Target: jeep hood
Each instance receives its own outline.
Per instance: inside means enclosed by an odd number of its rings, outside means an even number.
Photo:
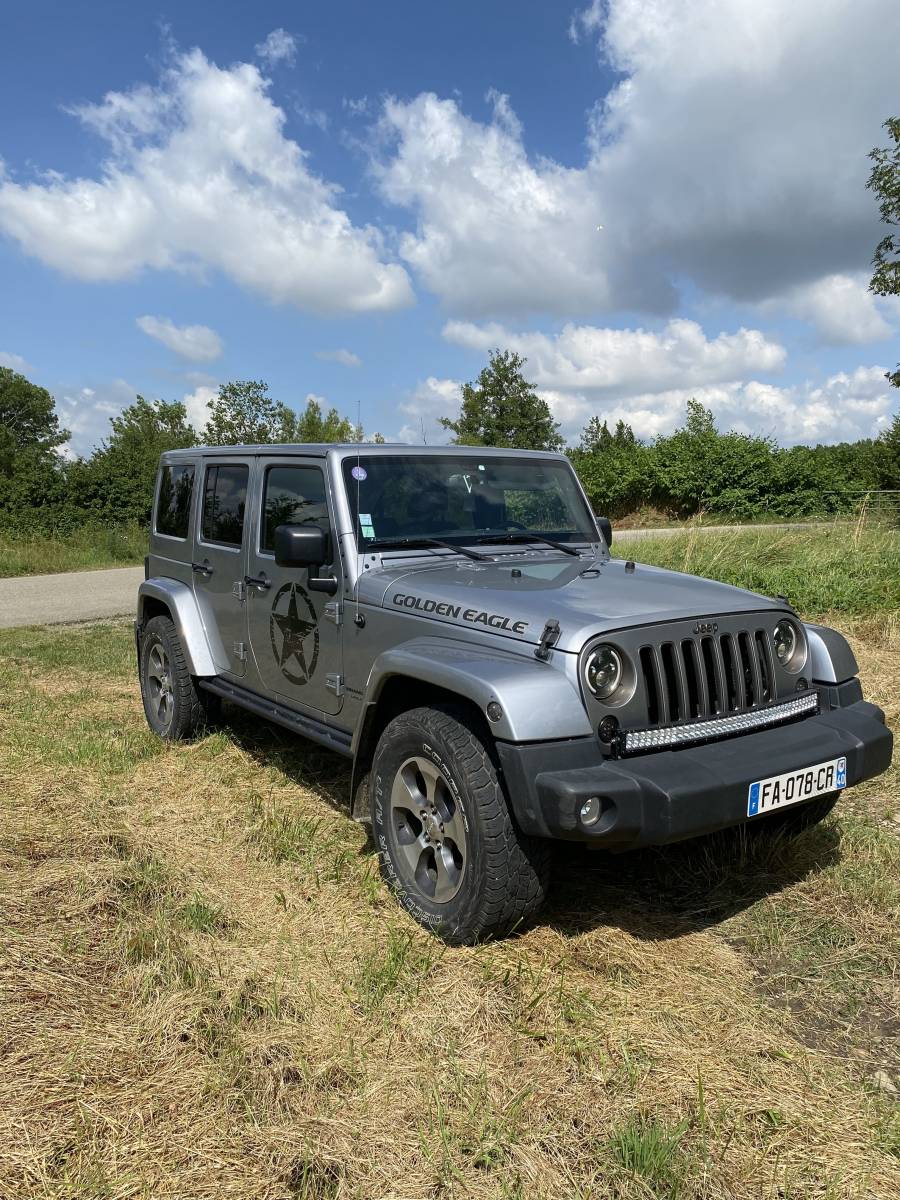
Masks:
[[[360,583],[360,597],[363,601],[459,628],[492,632],[499,636],[536,644],[548,619],[560,624],[559,649],[577,652],[590,637],[622,628],[695,617],[699,619],[740,612],[784,611],[784,603],[721,583],[640,564],[627,571],[624,561],[602,558],[561,561],[555,556],[519,557],[499,563],[460,562],[456,557],[425,563],[392,562],[365,574]]]

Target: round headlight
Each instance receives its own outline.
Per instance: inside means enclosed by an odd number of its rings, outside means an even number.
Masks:
[[[609,700],[620,686],[623,676],[623,664],[621,655],[613,646],[603,644],[596,648],[589,657],[585,670],[588,687],[599,700]]]
[[[788,671],[794,673],[798,672],[804,664],[806,655],[804,641],[797,625],[794,621],[785,618],[779,621],[773,633],[773,641],[776,658],[781,666]]]

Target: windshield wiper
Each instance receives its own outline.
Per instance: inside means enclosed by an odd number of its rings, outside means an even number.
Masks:
[[[515,544],[521,544],[529,542],[537,542],[545,544],[572,556],[581,557],[580,551],[566,544],[542,535],[523,531],[524,532],[506,532],[499,534],[481,536],[475,539],[478,544],[500,543]]]
[[[436,547],[448,549],[476,561],[492,561],[491,556],[479,553],[467,547],[457,545],[441,539],[424,536],[421,537],[381,538],[369,543],[366,549],[371,549],[387,547],[411,548],[420,547]]]

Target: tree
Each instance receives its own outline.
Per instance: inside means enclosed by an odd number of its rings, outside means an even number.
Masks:
[[[874,148],[869,155],[874,164],[866,186],[873,191],[879,200],[879,211],[882,222],[890,226],[900,226],[900,116],[887,120],[884,124],[894,145],[881,148]],[[900,234],[888,233],[877,245],[873,258],[874,271],[870,283],[870,290],[881,296],[900,296]],[[885,375],[893,386],[900,387],[900,364],[897,369]]]
[[[296,416],[290,409],[270,396],[266,382],[254,380],[228,382],[219,386],[217,398],[210,403],[210,415],[202,435],[203,441],[209,445],[276,443],[291,440]]]
[[[521,370],[527,360],[515,353],[498,349],[491,353],[489,365],[481,371],[476,382],[463,384],[461,410],[457,419],[439,418],[443,427],[453,432],[455,444],[559,451],[564,443],[549,407],[526,379]]]
[[[358,442],[363,440],[362,428],[354,425],[348,418],[342,417],[333,406],[323,417],[322,404],[314,397],[310,396],[304,411],[297,416],[291,414],[294,420],[294,426],[290,440],[303,443],[335,443]]]
[[[596,513],[615,518],[622,517],[647,503],[653,489],[652,452],[637,439],[631,426],[621,420],[617,422],[614,432],[610,431],[606,421],[594,415],[582,431],[579,447],[568,452]]]
[[[0,367],[0,508],[14,514],[23,509],[36,508],[53,500],[63,483],[63,464],[56,450],[70,438],[68,431],[60,429],[51,394],[10,368]]]
[[[73,464],[69,477],[69,491],[73,504],[105,519],[149,521],[155,479],[159,456],[165,451],[192,446],[196,443],[196,433],[188,423],[185,406],[179,402],[148,401],[138,394],[135,402],[111,420],[112,433],[87,461]]]

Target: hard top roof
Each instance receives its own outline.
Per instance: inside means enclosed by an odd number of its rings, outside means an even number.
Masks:
[[[557,452],[513,449],[448,445],[431,446],[402,443],[365,443],[289,443],[215,446],[203,446],[167,451],[161,456],[164,461],[210,456],[221,457],[240,456],[292,456],[323,457],[333,450],[341,457],[357,456],[407,455],[411,456],[434,455],[457,455],[477,457],[494,456],[523,456],[539,458],[565,458]]]

